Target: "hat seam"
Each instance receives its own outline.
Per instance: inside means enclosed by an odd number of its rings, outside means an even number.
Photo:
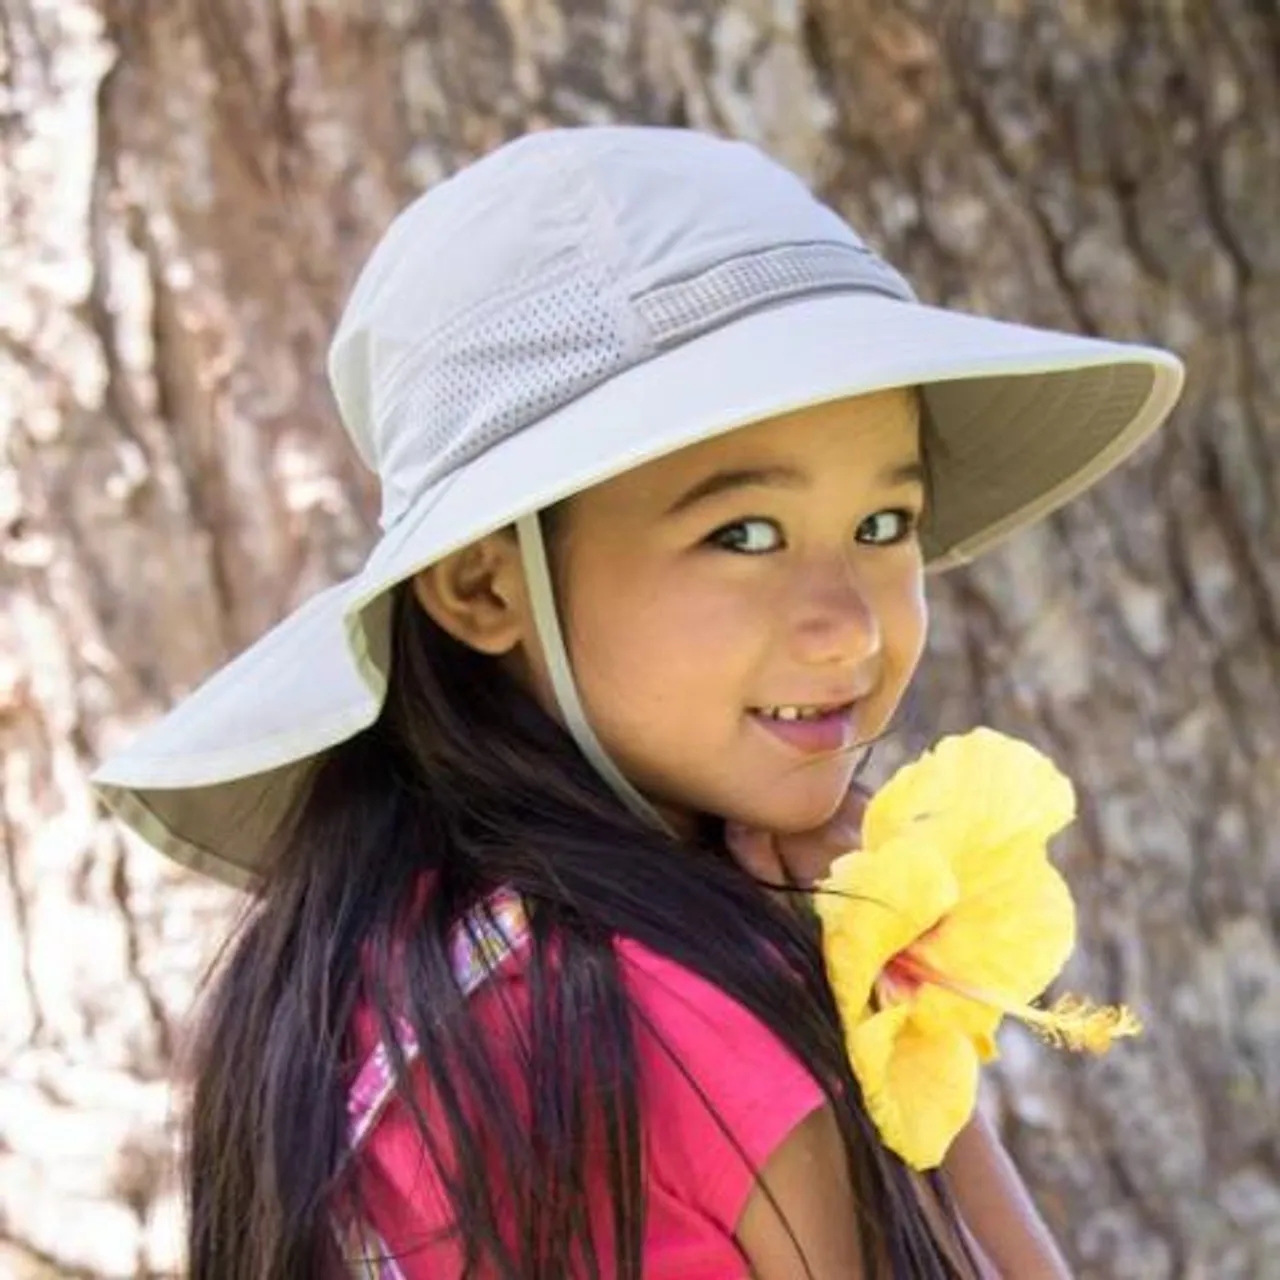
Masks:
[[[586,165],[574,162],[574,154],[567,140],[562,140],[558,156],[561,172],[576,178],[584,197],[583,206],[591,225],[608,243],[611,260],[607,261],[598,254],[594,255],[602,270],[602,277],[609,286],[607,294],[622,333],[634,343],[634,358],[623,368],[630,368],[655,354],[659,348],[645,316],[634,306],[631,294],[625,283],[625,244],[619,228],[616,213],[604,190]]]
[[[555,271],[536,279],[525,278],[518,287],[512,287],[478,300],[465,310],[406,348],[391,367],[382,374],[386,389],[375,398],[370,396],[371,420],[375,425],[393,411],[406,389],[405,383],[411,379],[424,352],[445,340],[458,330],[470,326],[478,319],[486,319],[496,312],[524,301],[550,285],[555,286],[580,277],[583,268],[599,267],[599,261],[580,244],[573,247],[572,263],[561,264]]]
[[[534,273],[538,268],[531,266],[528,271],[497,294],[478,298],[470,305],[454,313],[410,344],[390,368],[383,373],[383,379],[390,382],[393,390],[402,375],[403,366],[424,348],[451,331],[468,323],[477,315],[514,299],[522,298],[540,280]],[[538,166],[555,168],[553,155],[533,150],[531,157]],[[376,329],[366,324],[364,331],[373,337],[376,333]],[[562,267],[560,274],[573,274],[568,267]],[[573,246],[580,251],[582,246]]]

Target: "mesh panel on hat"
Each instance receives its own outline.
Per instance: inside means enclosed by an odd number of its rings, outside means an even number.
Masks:
[[[388,528],[426,487],[521,427],[552,412],[634,361],[635,338],[627,333],[596,272],[584,271],[522,298],[506,299],[486,317],[473,317],[439,337],[411,363],[412,377],[388,414],[383,429],[388,451],[382,468],[385,479],[382,522]]]
[[[666,346],[685,341],[755,307],[813,292],[837,289],[865,290],[910,302],[916,298],[905,279],[867,248],[841,242],[781,245],[714,264],[696,276],[656,286],[635,299],[635,306],[650,328],[657,346]]]

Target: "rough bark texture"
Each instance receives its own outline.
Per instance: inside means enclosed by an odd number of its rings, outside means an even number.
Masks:
[[[935,641],[913,717],[929,734],[985,720],[1051,748],[1082,786],[1083,819],[1059,849],[1083,910],[1072,984],[1140,1007],[1150,1033],[1099,1062],[1053,1056],[1011,1031],[991,1091],[1012,1148],[1083,1277],[1280,1277],[1280,235],[1280,22],[1274,1],[876,0],[452,0],[374,5],[363,0],[0,0],[0,993],[0,1273],[151,1277],[179,1268],[166,1071],[197,976],[234,903],[128,842],[91,807],[85,766],[320,585],[355,569],[370,541],[373,487],[345,449],[321,376],[325,337],[358,262],[396,208],[423,186],[522,128],[551,122],[678,121],[749,137],[805,174],[935,300],[1061,326],[1163,340],[1188,358],[1191,387],[1171,429],[1120,475],[999,555],[935,584]]]

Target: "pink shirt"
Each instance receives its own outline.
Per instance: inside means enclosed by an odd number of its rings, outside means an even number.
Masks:
[[[708,982],[631,940],[619,939],[617,949],[631,997],[645,1017],[636,1020],[648,1210],[642,1269],[647,1280],[745,1280],[748,1266],[733,1236],[757,1172],[786,1135],[824,1099],[812,1076],[756,1017]],[[366,1221],[338,1224],[348,1256],[356,1255],[353,1273],[389,1280],[445,1280],[460,1273],[459,1252],[451,1243],[421,1244],[448,1225],[447,1205],[406,1108],[391,1092],[385,1052],[379,1049],[373,1017],[362,1009],[352,1031],[362,1067],[352,1082],[349,1106],[353,1166],[366,1204]],[[489,931],[478,949],[459,931],[453,944],[454,967],[493,1046],[501,1047],[509,1010],[528,1011],[523,961],[525,921],[517,898],[498,895],[499,932]],[[428,1119],[435,1113],[435,1090],[416,1053],[411,1031],[401,1028],[418,1101]],[[591,1211],[607,1270],[609,1209],[603,1189]],[[684,1072],[645,1025],[646,1018],[682,1065]],[[698,1088],[714,1108],[720,1122],[708,1110]],[[502,1169],[494,1168],[495,1185],[501,1187]]]

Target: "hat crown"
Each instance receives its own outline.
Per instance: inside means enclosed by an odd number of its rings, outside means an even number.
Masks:
[[[911,287],[793,174],[751,145],[689,130],[628,126],[549,129],[506,144],[428,190],[399,214],[373,251],[355,285],[330,348],[328,373],[344,424],[362,457],[382,478],[384,528],[394,524],[424,490],[476,453],[675,341],[779,299],[825,288],[864,288],[913,301]]]

